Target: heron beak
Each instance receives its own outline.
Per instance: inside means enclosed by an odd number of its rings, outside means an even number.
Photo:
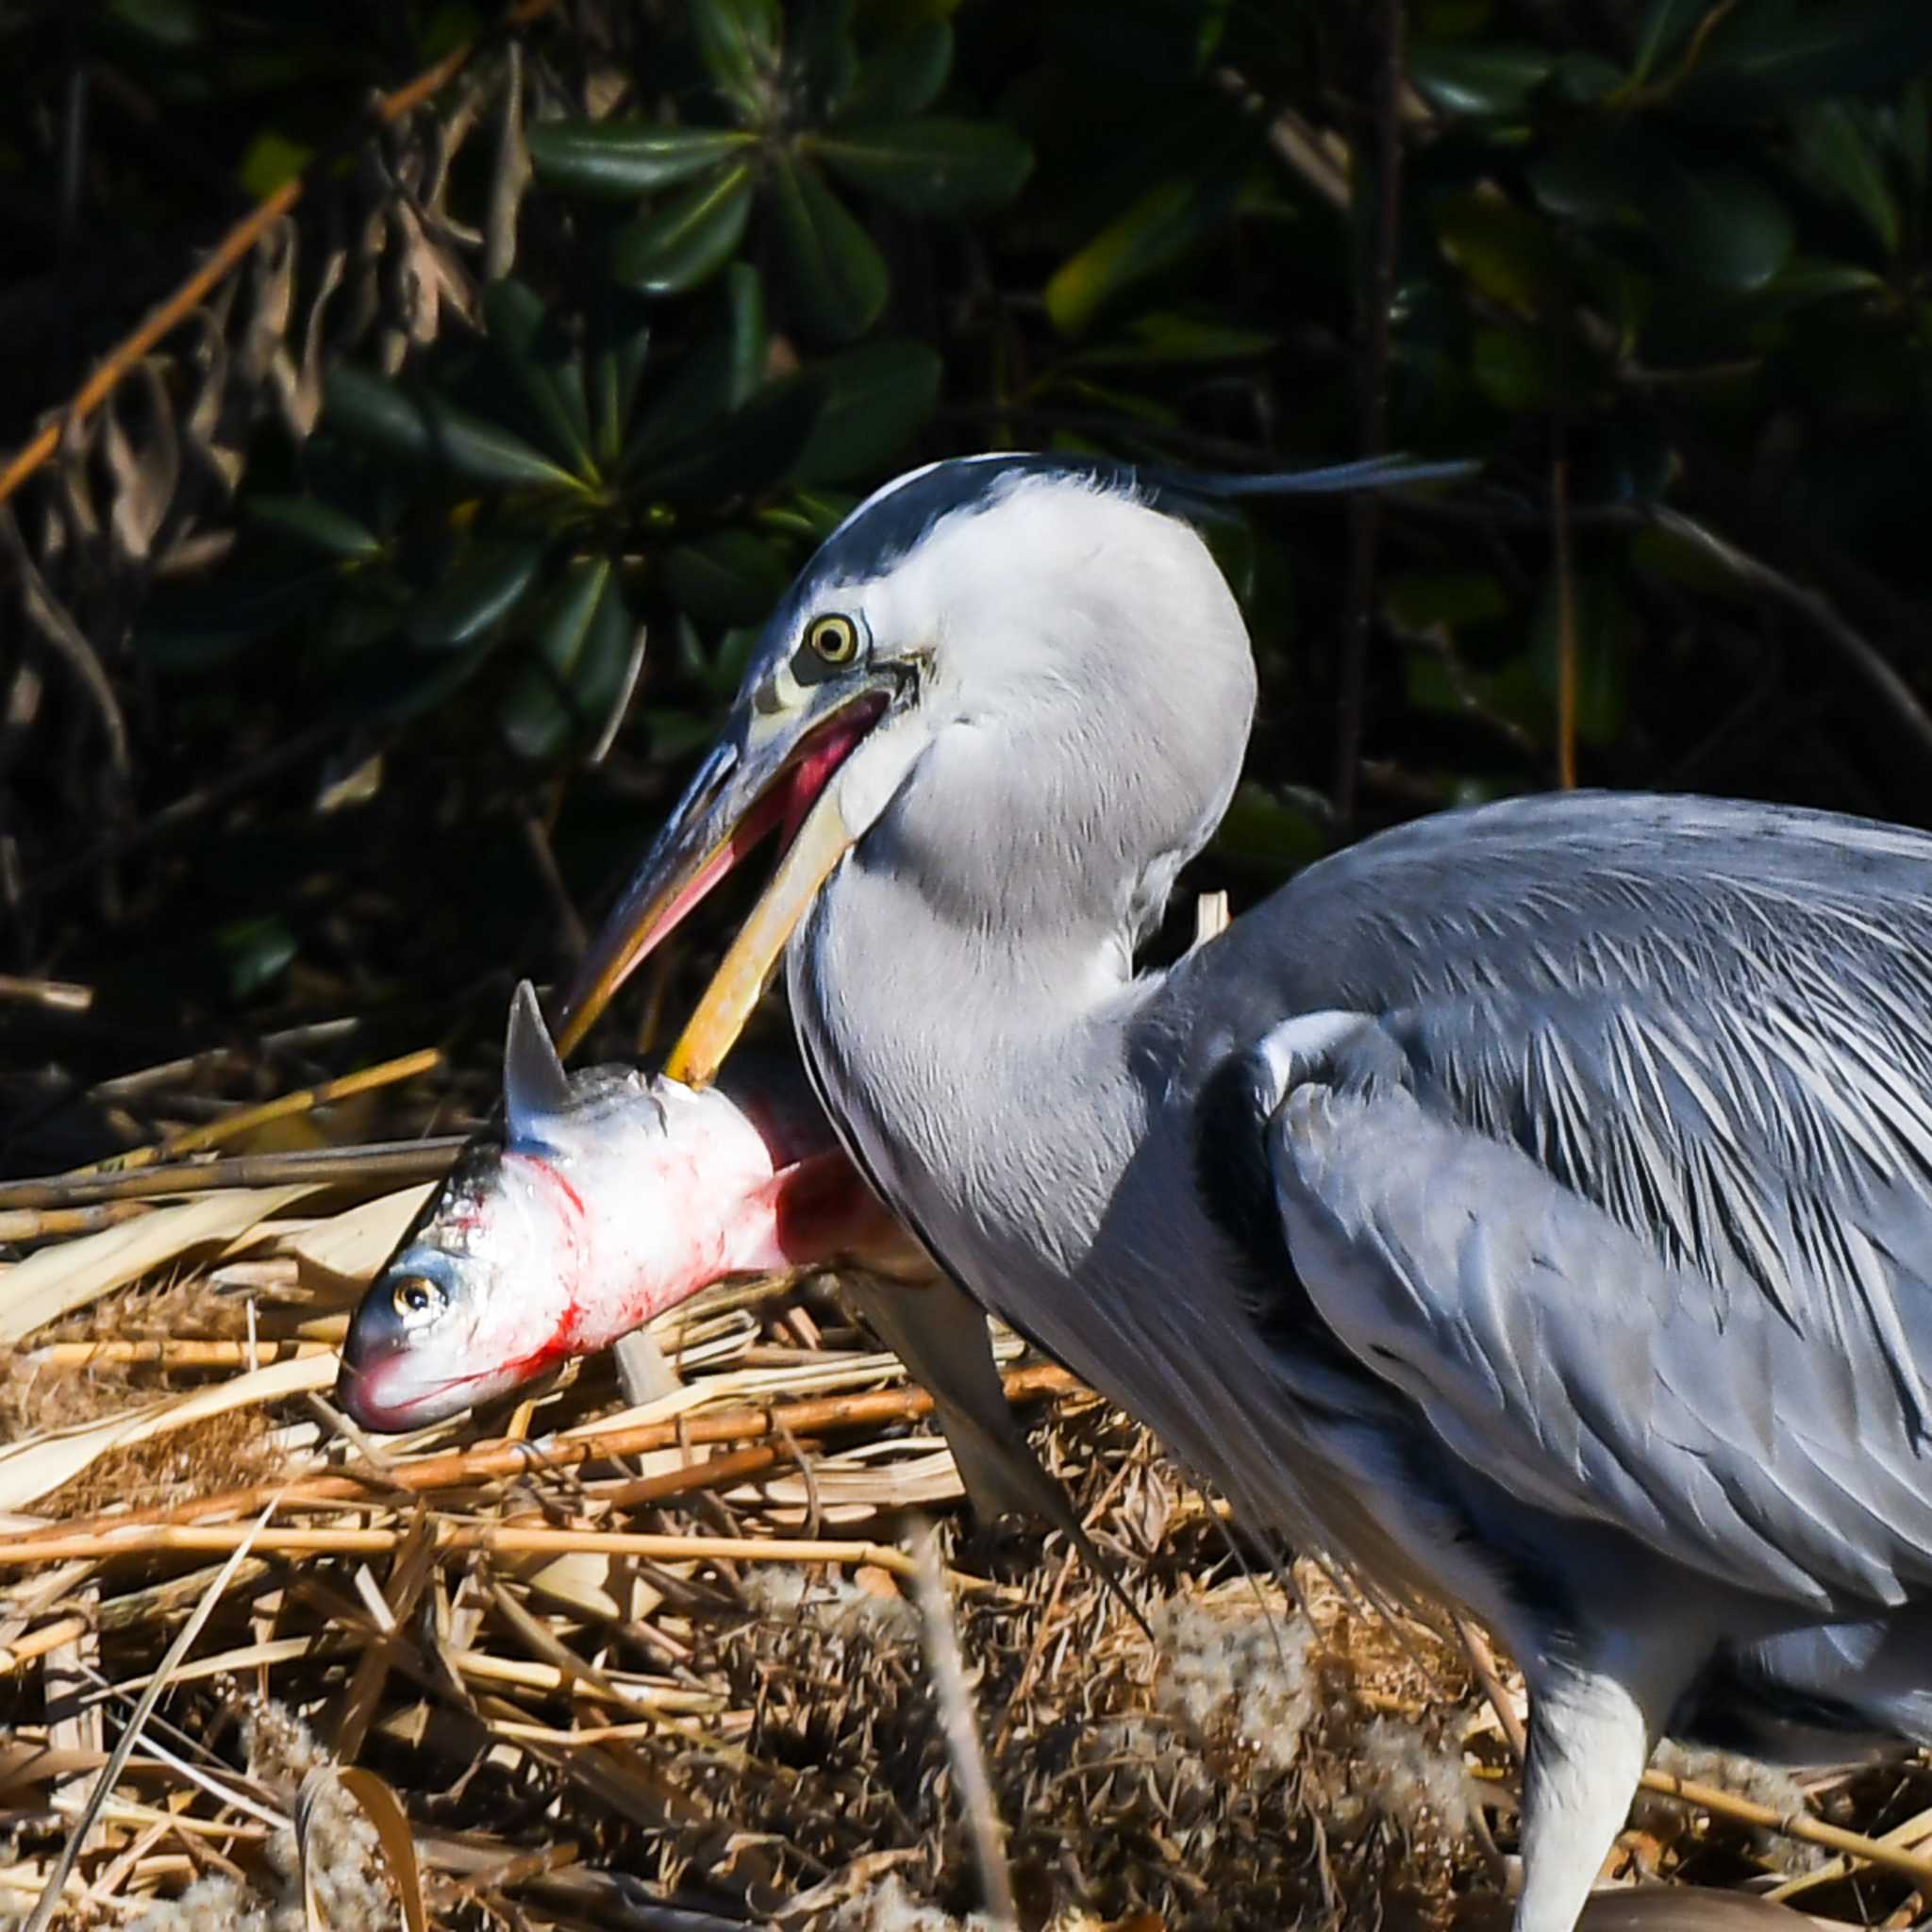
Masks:
[[[776,874],[734,944],[667,1063],[666,1072],[692,1086],[707,1083],[741,1031],[793,927],[853,839],[826,788],[844,760],[878,721],[885,708],[885,694],[871,691],[798,729],[764,729],[744,717],[707,758],[584,959],[564,1003],[556,1043],[564,1056],[573,1050],[629,974],[766,835],[780,830],[791,841]]]
[[[826,878],[854,841],[835,792],[823,792],[785,854],[772,880],[741,927],[667,1058],[664,1071],[669,1077],[696,1088],[708,1085],[741,1034],[790,938]]]

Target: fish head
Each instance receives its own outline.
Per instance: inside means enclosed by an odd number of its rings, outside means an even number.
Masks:
[[[732,1271],[745,1251],[744,1220],[757,1216],[774,1159],[749,1116],[725,1095],[610,1066],[566,1075],[526,984],[513,1002],[506,1051],[505,1097],[500,1126],[473,1140],[357,1308],[345,1341],[336,1399],[358,1424],[388,1433],[425,1425],[525,1386],[557,1363],[601,1348]]]
[[[564,1178],[545,1158],[483,1140],[467,1148],[426,1215],[383,1269],[355,1312],[343,1348],[337,1397],[353,1421],[375,1430],[394,1431],[421,1426],[521,1387],[572,1353],[573,1310],[579,1294],[584,1248],[580,1211]]]

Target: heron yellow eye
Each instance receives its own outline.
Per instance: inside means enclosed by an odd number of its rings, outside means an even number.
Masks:
[[[815,618],[807,628],[806,642],[817,657],[829,665],[841,666],[852,662],[858,655],[859,643],[858,627],[851,618],[841,613],[828,613]]]
[[[391,1291],[392,1305],[397,1314],[407,1319],[421,1319],[441,1310],[446,1300],[444,1292],[439,1284],[424,1275],[407,1274],[398,1279]]]

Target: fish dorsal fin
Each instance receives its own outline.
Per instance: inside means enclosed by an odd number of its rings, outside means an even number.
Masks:
[[[568,1077],[546,1027],[533,987],[526,979],[519,983],[511,1001],[506,1040],[504,1086],[507,1129],[511,1142],[544,1140],[546,1127],[568,1110],[571,1097]]]

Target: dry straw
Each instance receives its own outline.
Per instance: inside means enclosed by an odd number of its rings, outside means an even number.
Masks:
[[[212,1914],[283,1932],[392,1892],[406,1923],[642,1924],[666,1897],[724,1918],[878,1932],[981,1908],[996,1923],[1190,1928],[1448,1922],[1493,1892],[1510,1819],[1519,1685],[1471,1628],[1468,1658],[1423,1629],[1393,1636],[1299,1565],[1309,1622],[1271,1586],[1265,1616],[1229,1567],[1224,1532],[1145,1440],[1057,1369],[1004,1356],[1007,1396],[1043,1423],[1034,1439],[1156,1643],[1060,1535],[974,1536],[924,1397],[850,1320],[827,1286],[777,1281],[709,1293],[656,1329],[669,1383],[628,1408],[596,1365],[514,1411],[506,1435],[471,1419],[387,1443],[347,1440],[324,1404],[343,1308],[415,1203],[377,1163],[340,1149],[327,1195],[308,1177],[180,1195],[119,1226],[59,1232],[0,1275],[0,1330],[13,1341],[4,1414],[63,1414],[0,1448],[0,1811],[19,1840],[0,1873],[0,1913],[193,1932]],[[1672,1895],[1758,1910],[1739,1884],[1772,1887],[1819,1916],[1877,1925],[1932,1902],[1932,1775],[1910,1763],[1794,1786],[1725,1762],[1688,1761],[1647,1780],[1674,1801],[1625,1839],[1627,1869],[1725,1889]],[[354,1840],[386,1877],[322,1888],[316,1870]],[[909,1534],[908,1500],[945,1513],[924,1542]],[[207,1159],[197,1176],[230,1180],[244,1156]]]

